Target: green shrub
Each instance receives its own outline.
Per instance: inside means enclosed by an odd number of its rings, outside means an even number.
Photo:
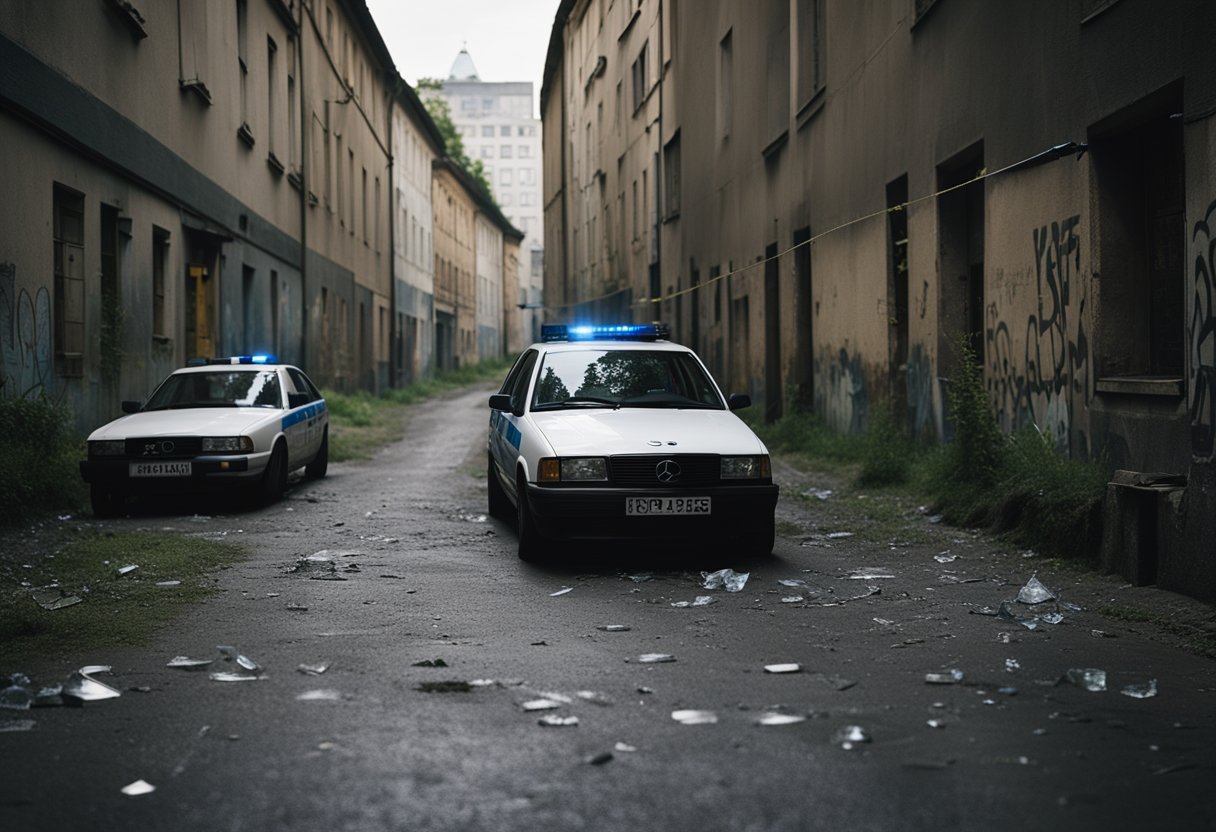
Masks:
[[[0,399],[0,522],[10,523],[34,513],[79,506],[83,502],[84,487],[79,471],[79,462],[83,457],[83,443],[75,431],[69,409],[62,403],[39,395],[31,397]]]
[[[861,445],[861,469],[855,482],[861,486],[885,486],[905,484],[909,479],[914,457],[914,449],[906,434],[896,426],[888,410],[884,407],[879,407],[873,413]]]

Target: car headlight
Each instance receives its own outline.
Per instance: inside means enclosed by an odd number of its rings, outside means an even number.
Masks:
[[[251,438],[246,436],[236,437],[204,437],[201,441],[201,451],[205,453],[212,452],[249,452],[253,450],[253,443]]]
[[[88,452],[90,456],[108,456],[121,455],[125,453],[125,440],[96,440],[88,442]]]
[[[585,481],[606,480],[607,478],[605,458],[565,458],[560,460],[561,481]]]
[[[607,481],[606,458],[545,458],[540,460],[538,466],[538,482],[545,483],[588,481]]]
[[[723,480],[732,479],[767,479],[771,477],[771,468],[769,456],[765,455],[757,456],[721,456],[721,471],[720,475]]]

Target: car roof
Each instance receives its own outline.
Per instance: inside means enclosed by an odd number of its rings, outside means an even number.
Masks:
[[[639,350],[652,351],[656,350],[667,351],[692,352],[690,348],[680,344],[664,340],[643,341],[635,340],[598,339],[594,340],[560,341],[538,342],[532,344],[530,348],[543,352],[554,352],[579,351],[588,349],[607,350]]]
[[[294,368],[294,365],[279,363],[251,364],[208,363],[183,367],[173,371],[173,374],[224,371],[245,371],[249,372],[266,370]]]

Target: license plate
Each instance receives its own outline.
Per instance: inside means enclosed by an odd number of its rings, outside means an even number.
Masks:
[[[711,497],[644,497],[626,498],[625,510],[627,515],[707,515],[711,513]]]
[[[152,477],[188,477],[192,475],[192,463],[188,461],[180,462],[133,462],[129,464],[129,476],[133,478]]]

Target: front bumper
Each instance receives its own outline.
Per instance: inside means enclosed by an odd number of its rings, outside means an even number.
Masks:
[[[544,537],[559,540],[630,540],[713,538],[746,539],[771,527],[779,490],[776,484],[762,484],[698,487],[683,489],[655,489],[539,486],[527,484],[526,499],[537,529]],[[711,497],[711,513],[707,515],[625,515],[626,497],[707,497]]]
[[[253,481],[261,475],[265,466],[265,459],[252,455],[210,455],[190,458],[158,461],[191,463],[191,475],[185,476],[131,477],[130,463],[151,461],[146,459],[137,460],[123,457],[85,460],[80,463],[81,476],[85,482],[124,492],[181,492],[223,487],[237,481]]]

